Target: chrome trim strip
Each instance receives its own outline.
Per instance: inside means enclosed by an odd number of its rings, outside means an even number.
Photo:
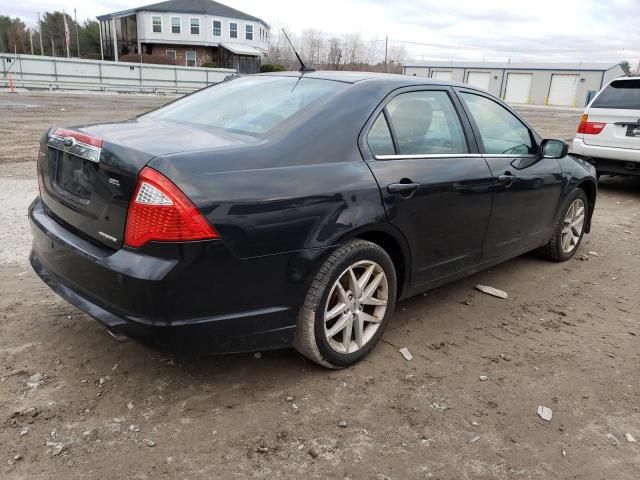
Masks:
[[[536,158],[539,156],[535,154],[485,154],[482,156],[489,158],[511,158],[515,159],[522,158]]]
[[[51,133],[47,141],[47,145],[51,147],[74,155],[95,163],[99,162],[101,152],[101,148],[96,147],[79,141],[76,141],[70,146],[65,145],[65,137]]]
[[[467,153],[462,153],[458,154],[423,154],[401,155],[381,155],[373,157],[378,160],[385,160],[408,159],[425,159],[448,158],[481,158],[484,156],[481,154]]]

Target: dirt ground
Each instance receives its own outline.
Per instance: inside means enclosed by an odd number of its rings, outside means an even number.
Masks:
[[[53,294],[31,271],[27,261],[30,239],[25,210],[37,191],[33,162],[38,137],[46,127],[126,117],[169,100],[152,96],[0,93],[0,394],[0,479],[203,479],[226,478],[447,479],[638,479],[640,462],[640,436],[640,179],[603,178],[592,230],[574,260],[559,265],[528,255],[402,303],[383,340],[366,360],[348,370],[328,372],[290,351],[185,359],[168,357],[130,342],[118,343],[97,323]],[[581,112],[522,108],[522,113],[547,136],[571,139]],[[506,301],[485,295],[472,288],[479,282],[508,291]],[[550,423],[535,413],[540,404],[553,410]],[[407,362],[397,350],[406,346],[415,358]]]

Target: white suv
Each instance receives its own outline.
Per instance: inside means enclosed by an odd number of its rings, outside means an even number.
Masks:
[[[625,174],[640,175],[640,78],[616,78],[599,92],[585,110],[575,138],[572,145],[572,152],[588,158],[596,167],[598,174]]]

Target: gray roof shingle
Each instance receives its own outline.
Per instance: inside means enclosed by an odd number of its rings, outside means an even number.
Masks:
[[[105,19],[123,13],[145,11],[178,13],[203,14],[246,20],[261,22],[268,26],[266,22],[259,18],[245,13],[223,4],[210,0],[169,0],[148,5],[121,12],[115,12],[111,14],[99,16],[98,19]]]

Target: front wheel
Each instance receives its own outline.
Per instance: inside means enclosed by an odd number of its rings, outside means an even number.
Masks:
[[[574,256],[583,238],[589,211],[589,205],[587,197],[584,191],[578,188],[571,193],[568,198],[556,224],[553,235],[547,244],[541,249],[541,253],[548,259],[556,261],[564,261],[568,260]]]
[[[354,364],[366,356],[380,339],[394,311],[397,287],[395,268],[391,259],[384,249],[373,243],[362,240],[352,240],[340,247],[329,256],[316,275],[309,289],[299,316],[294,346],[299,352],[320,365],[331,368],[343,368]]]

